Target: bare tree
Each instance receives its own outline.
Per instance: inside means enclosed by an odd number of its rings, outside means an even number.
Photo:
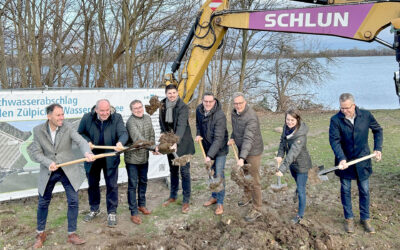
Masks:
[[[296,54],[294,40],[300,41],[300,38],[296,39],[291,34],[282,34],[275,44],[270,48],[273,53],[273,57],[271,60],[267,60],[263,67],[266,73],[271,77],[261,80],[266,82],[265,90],[264,93],[273,98],[276,111],[285,111],[289,108],[298,105],[299,100],[311,97],[310,94],[305,91],[303,87],[322,84],[323,80],[330,77],[329,64],[335,62],[332,58],[327,56],[322,58],[306,57]],[[311,43],[314,50],[319,46],[315,41]],[[310,45],[308,45],[308,50],[311,50]]]
[[[5,48],[5,44],[4,42],[5,40],[3,28],[5,22],[4,19],[5,19],[4,14],[5,6],[11,1],[9,0],[8,1],[4,3],[4,6],[0,6],[0,78],[1,88],[6,89],[4,88],[8,88],[9,84],[8,83],[7,70],[7,66]]]

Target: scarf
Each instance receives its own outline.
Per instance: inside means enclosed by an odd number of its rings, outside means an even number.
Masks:
[[[293,136],[295,129],[296,131],[296,126],[292,127],[294,128],[289,128],[286,124],[285,133],[285,135],[287,139],[291,138]]]
[[[170,102],[167,98],[166,101],[166,114],[165,121],[168,123],[173,123],[173,110],[176,105],[176,104],[179,99],[179,96],[174,102]]]

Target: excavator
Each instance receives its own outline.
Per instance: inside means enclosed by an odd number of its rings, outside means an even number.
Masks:
[[[229,0],[206,0],[198,13],[195,21],[178,55],[171,68],[171,72],[165,76],[165,84],[177,84],[180,97],[187,103],[191,98],[210,61],[221,43],[228,28],[265,31],[335,36],[350,39],[367,42],[376,42],[395,50],[396,60],[400,65],[400,0],[396,1],[339,0],[291,0],[299,2],[312,3],[312,7],[290,8],[271,10],[229,10]],[[392,44],[377,37],[378,33],[390,25],[394,34],[394,43]],[[396,94],[400,97],[400,75],[398,70],[394,75]],[[182,70],[175,76],[185,55],[189,56]]]

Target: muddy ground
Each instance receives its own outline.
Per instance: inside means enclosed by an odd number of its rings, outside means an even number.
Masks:
[[[321,182],[311,174],[307,187],[307,207],[304,220],[298,225],[291,224],[290,219],[296,214],[297,204],[293,200],[295,184],[289,173],[284,176],[283,182],[288,183],[288,189],[275,193],[269,186],[277,181],[274,173],[273,150],[267,150],[277,147],[276,142],[268,144],[265,139],[266,150],[261,170],[263,199],[262,218],[252,223],[245,222],[243,218],[251,207],[238,207],[237,203],[241,196],[241,192],[236,184],[230,180],[230,166],[235,163],[230,153],[226,166],[226,193],[223,216],[214,215],[214,206],[206,208],[201,205],[211,196],[206,184],[207,177],[198,152],[192,162],[192,191],[191,210],[187,215],[180,212],[182,198],[181,195],[176,203],[164,209],[160,204],[168,198],[169,190],[164,179],[151,180],[148,185],[147,206],[153,213],[147,216],[140,215],[144,222],[139,226],[130,222],[126,196],[127,184],[120,185],[120,204],[118,210],[118,224],[116,228],[107,228],[103,189],[101,207],[103,214],[90,223],[85,223],[82,219],[89,210],[86,191],[80,191],[80,213],[78,221],[78,233],[88,242],[77,248],[66,243],[66,199],[64,194],[55,194],[50,209],[47,230],[49,234],[44,249],[225,249],[400,249],[400,171],[377,173],[370,179],[372,223],[378,233],[372,235],[365,233],[360,225],[356,224],[355,234],[348,234],[343,231],[343,215],[340,199],[338,178],[329,173],[329,181]],[[36,219],[37,198],[31,198],[16,201],[4,202],[0,205],[0,247],[7,249],[27,249],[34,243]],[[353,188],[353,208],[357,222],[359,217],[357,188]],[[324,124],[320,132],[314,131],[312,135],[317,137],[327,132]]]

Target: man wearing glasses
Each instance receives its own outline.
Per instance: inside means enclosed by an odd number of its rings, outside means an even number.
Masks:
[[[352,211],[351,194],[351,181],[356,179],[358,187],[359,193],[360,222],[366,232],[371,233],[376,233],[370,223],[369,204],[370,197],[369,194],[369,177],[372,173],[372,167],[370,159],[361,162],[350,166],[347,165],[347,162],[370,154],[370,150],[368,144],[368,138],[369,128],[372,132],[374,137],[374,149],[375,157],[377,161],[381,160],[381,154],[383,139],[383,130],[370,112],[366,110],[359,109],[355,104],[353,95],[348,93],[342,93],[339,98],[340,106],[340,111],[331,118],[329,132],[329,139],[331,147],[335,155],[335,164],[340,168],[334,173],[340,178],[341,186],[341,200],[343,207],[345,220],[344,227],[346,232],[350,233],[354,233],[354,216]]]
[[[128,190],[127,195],[129,207],[131,214],[130,218],[133,223],[138,225],[142,223],[142,219],[138,215],[139,210],[143,215],[148,215],[152,213],[146,208],[146,194],[148,177],[147,179],[149,164],[149,151],[146,149],[138,149],[140,150],[127,151],[124,155],[128,177]],[[133,100],[130,104],[130,108],[132,114],[127,121],[126,126],[129,136],[129,141],[133,144],[140,140],[145,141],[149,141],[155,143],[155,132],[153,128],[151,117],[148,115],[144,114],[144,110],[142,102],[139,100]]]
[[[231,113],[232,129],[231,139],[227,142],[229,146],[235,143],[239,151],[239,159],[236,164],[240,167],[243,167],[245,162],[250,164],[250,168],[244,169],[245,174],[251,174],[253,181],[253,186],[251,189],[246,187],[242,199],[238,203],[239,206],[245,206],[251,202],[252,202],[252,208],[245,218],[246,221],[250,222],[254,221],[261,216],[261,208],[262,200],[260,178],[260,169],[261,157],[264,147],[260,127],[259,120],[256,113],[247,103],[244,97],[244,94],[240,92],[233,93],[234,108]]]
[[[228,154],[228,133],[226,123],[226,117],[222,109],[220,103],[211,92],[207,92],[203,95],[202,104],[199,105],[196,110],[196,126],[197,130],[196,135],[197,135],[195,140],[203,145],[206,155],[206,163],[210,164],[213,159],[215,163],[210,167],[214,172],[214,178],[222,178],[224,187],[220,192],[212,192],[211,198],[202,205],[207,207],[217,203],[215,214],[219,215],[223,214],[223,205],[225,194],[225,188],[224,171],[226,159],[226,155]]]

